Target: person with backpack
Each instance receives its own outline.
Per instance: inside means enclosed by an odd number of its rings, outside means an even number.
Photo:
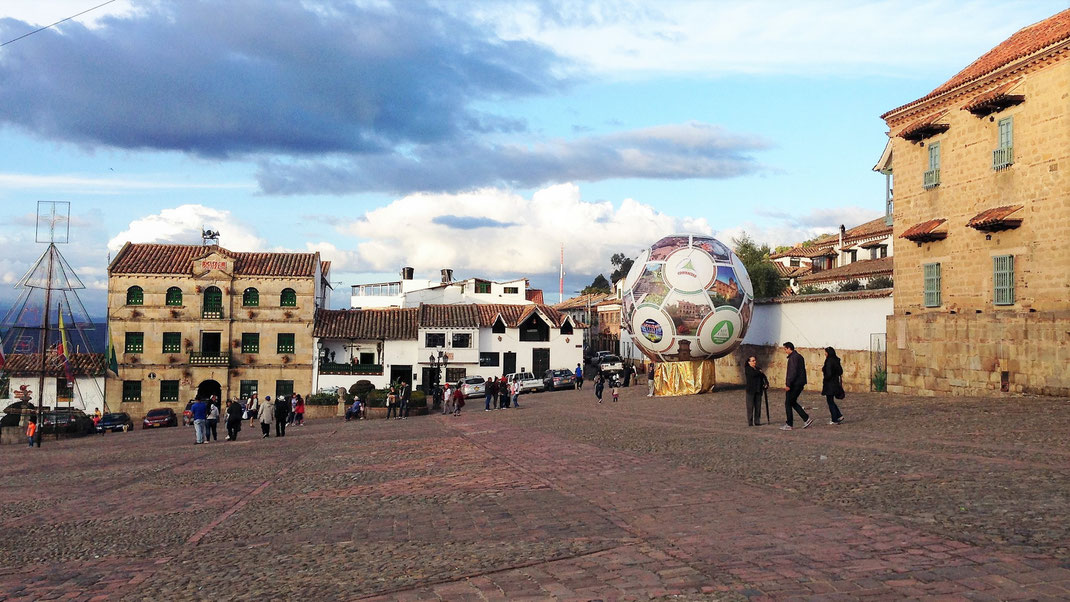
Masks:
[[[594,392],[599,404],[603,403],[602,402],[602,398],[604,390],[605,381],[602,375],[600,373],[595,376],[594,381]]]

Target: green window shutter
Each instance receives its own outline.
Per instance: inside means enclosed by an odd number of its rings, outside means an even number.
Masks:
[[[144,334],[141,332],[127,332],[125,336],[124,353],[143,353]]]
[[[279,333],[277,337],[277,353],[295,353],[295,333]]]
[[[1014,255],[993,256],[994,274],[994,303],[997,305],[1013,305],[1015,302]]]
[[[259,306],[259,294],[257,289],[253,288],[247,288],[243,294],[243,306],[248,307],[255,307]]]
[[[160,402],[175,402],[179,401],[179,380],[161,380],[160,397]]]
[[[163,340],[162,353],[179,353],[181,350],[181,333],[175,332],[165,332],[163,335]]]
[[[240,399],[247,399],[258,392],[258,380],[240,380]]]
[[[183,294],[181,289],[177,287],[170,287],[166,293],[166,306],[182,306],[183,298]]]
[[[138,286],[133,286],[128,289],[126,299],[126,305],[143,305],[143,289]]]
[[[282,291],[280,298],[280,305],[283,307],[296,307],[297,303],[297,297],[296,292],[292,289],[287,288]]]
[[[259,353],[259,333],[243,333],[241,340],[241,352],[251,354]]]
[[[1013,147],[1013,117],[1009,117],[1000,120],[998,124],[999,134],[999,148],[1003,149]]]
[[[294,380],[276,380],[276,398],[286,396],[292,395],[293,393]]]
[[[936,170],[940,169],[940,142],[935,142],[929,145],[929,170]]]
[[[941,304],[941,263],[929,263],[923,265],[924,275],[924,307],[939,307]]]
[[[122,402],[135,402],[133,403],[141,402],[141,381],[123,381],[122,398]]]

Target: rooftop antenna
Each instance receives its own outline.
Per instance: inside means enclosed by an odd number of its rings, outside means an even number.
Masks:
[[[207,246],[211,245],[218,246],[220,235],[219,231],[214,231],[210,229],[205,229],[202,225],[202,245]]]

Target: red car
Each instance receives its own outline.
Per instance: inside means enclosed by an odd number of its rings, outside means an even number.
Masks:
[[[174,410],[170,408],[157,408],[149,411],[146,415],[143,421],[143,429],[162,427],[178,427],[178,419]]]

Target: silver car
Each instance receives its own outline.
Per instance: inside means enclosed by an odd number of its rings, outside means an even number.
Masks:
[[[463,395],[467,398],[471,397],[484,396],[485,394],[485,379],[480,376],[466,377],[462,382],[461,390]]]

